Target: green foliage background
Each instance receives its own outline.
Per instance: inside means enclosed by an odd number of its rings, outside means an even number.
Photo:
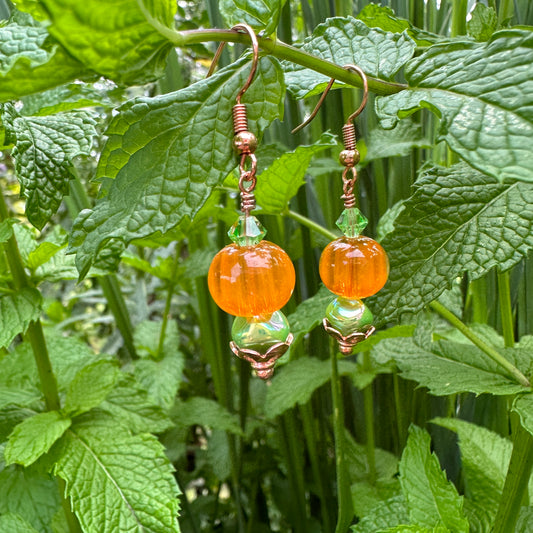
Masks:
[[[357,532],[518,533],[532,530],[533,398],[530,381],[533,361],[533,270],[528,254],[533,242],[533,10],[527,0],[389,0],[378,5],[363,1],[230,0],[195,2],[168,0],[0,0],[0,189],[0,533],[203,532]],[[251,130],[259,136],[257,210],[271,240],[286,248],[297,269],[297,285],[285,309],[295,340],[268,385],[252,375],[248,364],[230,355],[231,318],[216,307],[207,290],[206,275],[212,256],[228,242],[227,229],[238,217],[236,158],[232,149],[231,107],[250,70],[249,38],[227,29],[244,20],[258,32],[262,53],[255,79],[245,96]],[[367,233],[380,241],[391,259],[390,281],[368,302],[379,330],[344,359],[319,325],[332,295],[320,284],[317,261],[324,246],[339,235],[334,223],[342,208],[339,134],[348,115],[359,105],[361,80],[342,66],[357,63],[369,77],[370,101],[357,123],[359,151],[358,205],[370,220]],[[317,119],[302,132],[290,133],[316,102],[331,76],[337,80]],[[217,73],[205,78],[217,41],[227,41]]]

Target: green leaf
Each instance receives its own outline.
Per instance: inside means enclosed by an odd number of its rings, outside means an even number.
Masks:
[[[9,437],[9,441],[4,452],[4,456],[7,464],[17,463],[24,466],[28,466],[33,463],[41,456],[49,451],[52,446],[64,433],[71,424],[70,418],[64,418],[58,411],[49,411],[51,412],[41,413],[25,420],[16,427]]]
[[[7,387],[3,385],[0,389],[0,410],[9,405],[24,407],[35,405],[41,398],[41,393],[37,390],[27,390],[20,388],[20,384],[18,387]]]
[[[385,365],[392,360],[397,364],[403,378],[413,380],[428,388],[430,393],[439,396],[443,396],[463,392],[471,392],[475,394],[491,393],[497,395],[507,395],[529,390],[507,375],[504,370],[479,349],[473,345],[443,340],[431,343],[427,347],[413,338],[395,338],[382,340],[372,351],[372,358],[379,364]],[[515,351],[510,349],[499,351],[515,364]]]
[[[413,55],[415,48],[415,42],[406,34],[396,34],[377,29],[368,28],[363,22],[352,17],[341,18],[329,18],[325,23],[316,27],[312,36],[304,40],[302,50],[339,65],[354,64],[358,65],[367,75],[387,80],[392,78]],[[322,92],[330,79],[312,70],[293,64],[285,66],[286,72],[286,80],[289,91],[298,99]],[[336,83],[333,87],[338,87],[345,84]]]
[[[467,33],[477,41],[488,41],[497,28],[498,24],[498,18],[495,9],[478,2],[471,14],[471,18],[467,23]]]
[[[309,401],[314,391],[331,379],[331,362],[327,360],[321,360],[314,358],[302,358],[289,362],[277,371],[267,391],[265,407],[265,413],[268,418],[272,419],[298,404],[303,405]],[[338,361],[339,375],[351,374],[355,369],[355,364],[345,361]]]
[[[3,117],[7,140],[16,144],[11,153],[14,159],[17,176],[21,184],[21,191],[27,199],[26,206],[26,215],[32,224],[41,229],[58,208],[64,195],[69,193],[69,180],[73,178],[72,161],[77,156],[90,154],[92,139],[96,134],[94,118],[82,111],[52,115],[43,117],[24,117],[18,114],[12,106],[5,106]]]
[[[36,249],[31,251],[28,256],[27,265],[30,270],[34,271],[40,266],[49,261],[63,246],[51,242],[45,241],[38,245]]]
[[[85,415],[69,429],[53,450],[55,461],[52,472],[66,481],[68,497],[83,529],[87,531],[148,531],[154,533],[179,532],[177,517],[179,507],[177,497],[179,493],[172,471],[172,467],[165,455],[163,447],[155,437],[147,434],[132,436],[112,420],[101,416],[89,416]]]
[[[516,397],[512,409],[520,416],[520,420],[523,427],[533,435],[533,394],[525,394]]]
[[[32,18],[38,21],[43,21],[49,19],[45,9],[41,4],[40,0],[17,0],[13,2],[18,10],[22,12],[30,14]]]
[[[463,510],[470,524],[470,533],[491,533],[493,521],[489,511],[484,503],[477,504],[465,497]]]
[[[448,533],[451,531],[445,527],[441,526],[432,527],[430,528],[417,525],[400,525],[395,527],[380,531],[379,533],[400,533],[404,532],[409,533]]]
[[[0,515],[12,513],[20,516],[39,532],[49,532],[51,519],[60,507],[60,496],[56,481],[48,475],[44,475],[33,467],[23,468],[13,465],[0,471],[0,487],[2,487],[2,498],[0,498]],[[10,529],[0,531],[12,533]]]
[[[105,0],[87,0],[83,2],[76,0],[43,0],[53,22],[49,31],[68,51],[71,55],[92,70],[117,82],[126,85],[146,83],[163,75],[167,56],[173,44],[167,39],[177,35],[172,29],[176,4],[170,0],[119,0],[111,3]]]
[[[400,482],[405,496],[407,500],[411,521],[419,525],[431,528],[438,526],[445,526],[454,533],[469,532],[469,525],[463,513],[463,498],[459,496],[453,484],[446,479],[445,473],[441,470],[438,459],[430,450],[430,437],[427,432],[415,426],[410,426],[409,437],[400,462]]]
[[[394,221],[394,231],[386,235],[381,243],[389,256],[390,264],[390,274],[388,282],[369,306],[373,308],[380,322],[393,320],[404,312],[417,312],[426,304],[437,298],[446,288],[450,288],[456,278],[466,271],[472,279],[480,278],[496,265],[503,272],[518,263],[533,245],[533,211],[529,207],[533,201],[533,188],[531,184],[518,182],[501,184],[496,179],[480,173],[464,164],[458,164],[449,168],[437,167],[423,170],[415,185],[414,194],[404,202],[404,208]]]
[[[360,520],[356,525],[351,528],[352,533],[375,533],[384,529],[396,526],[409,521],[409,516],[407,506],[403,494],[389,499],[375,507],[371,513]]]
[[[312,158],[321,151],[336,146],[335,136],[325,132],[317,142],[309,146],[303,145],[290,152],[286,152],[273,162],[271,166],[259,175],[255,192],[258,205],[266,212],[278,214],[287,208],[288,203],[305,182],[305,175]]]
[[[398,33],[406,32],[415,42],[419,47],[429,46],[444,39],[443,37],[420,29],[412,25],[410,21],[402,18],[396,17],[394,12],[390,7],[378,5],[371,3],[365,6],[359,13],[357,18],[363,21],[368,27],[375,28],[380,28],[385,31],[389,32]]]
[[[8,347],[12,341],[18,334],[25,333],[30,323],[36,320],[40,317],[42,300],[40,292],[38,290],[30,288],[23,288],[15,293],[0,297],[0,323],[2,326],[0,329],[0,348]]]
[[[21,99],[23,106],[20,112],[24,116],[47,115],[88,107],[102,107],[107,108],[114,107],[116,102],[112,98],[113,91],[111,83],[102,87],[102,83],[95,84],[77,83],[70,83],[33,95],[22,97]]]
[[[487,429],[459,419],[445,418],[436,418],[431,421],[458,434],[465,487],[465,494],[469,499],[482,505],[490,514],[494,518],[501,498],[503,487],[509,464],[512,448],[512,442]]]
[[[8,241],[13,234],[13,230],[12,227],[16,220],[12,219],[8,219],[0,223],[0,244],[2,244]]]
[[[529,533],[533,528],[533,507],[521,507],[517,523],[516,522],[515,533]]]
[[[75,223],[70,247],[77,252],[77,266],[83,278],[91,263],[105,246],[114,245],[118,250],[111,252],[113,258],[132,240],[145,237],[157,231],[164,233],[173,228],[187,217],[194,217],[206,200],[213,187],[220,185],[237,162],[232,149],[232,126],[230,109],[240,88],[249,74],[249,63],[242,60],[231,67],[179,91],[152,98],[139,98],[126,103],[111,123],[107,131],[108,139],[99,163],[98,176],[108,179],[109,193],[91,210],[83,210]],[[242,101],[250,102],[247,106],[250,128],[256,134],[281,114],[281,100],[284,90],[281,70],[275,60],[266,57],[261,59],[255,79]]]
[[[46,28],[38,26],[28,20],[27,24],[20,24],[24,21],[12,22],[0,28],[0,102],[16,100],[25,95],[41,91],[68,82],[85,74],[84,66],[70,56],[55,40],[50,37]]]
[[[109,413],[123,424],[135,433],[145,432],[160,433],[172,427],[172,423],[163,410],[135,380],[132,376],[123,375],[120,384],[110,392],[100,408]]]
[[[395,478],[387,481],[377,481],[373,483],[366,481],[353,483],[351,486],[352,499],[355,515],[359,517],[363,517],[372,513],[374,509],[387,500],[393,497],[401,495],[401,488],[398,479]]]
[[[104,360],[100,360],[85,367],[78,372],[70,384],[65,398],[64,411],[69,414],[74,416],[85,412],[100,405],[104,401],[116,384],[121,374],[119,370],[113,362]]]
[[[288,318],[294,338],[291,349],[309,332],[322,323],[325,311],[329,303],[333,300],[334,295],[322,285],[317,293],[300,304],[295,311],[288,316]]]
[[[255,30],[263,30],[267,36],[273,33],[278,24],[282,7],[286,0],[221,0],[219,7],[220,11],[228,26],[233,26],[240,23],[246,23]]]
[[[521,30],[509,30],[496,33],[487,43],[457,42],[433,46],[421,56],[411,61],[404,72],[410,88],[394,95],[376,98],[376,109],[384,127],[391,127],[398,119],[409,115],[422,108],[430,108],[441,120],[438,140],[445,140],[451,149],[477,169],[503,182],[507,180],[533,181],[533,168],[529,163],[533,155],[533,144],[529,141],[533,134],[533,93],[530,89],[531,77],[529,73],[529,67],[533,61],[533,32]]]
[[[28,522],[18,515],[10,513],[8,513],[0,516],[0,531],[12,533],[37,533],[39,532],[28,523]]]
[[[221,405],[215,401],[202,397],[194,397],[185,402],[177,401],[172,410],[171,416],[174,422],[179,426],[188,427],[194,425],[206,426],[215,429],[230,432],[239,435],[243,435],[238,416],[229,412]]]

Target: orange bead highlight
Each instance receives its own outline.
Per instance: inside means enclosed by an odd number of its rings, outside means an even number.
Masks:
[[[284,250],[271,242],[264,240],[255,245],[249,246],[229,245],[222,249],[214,258],[211,264],[208,275],[208,283],[210,292],[217,305],[228,313],[235,316],[248,317],[268,316],[283,307],[289,300],[293,291],[295,283],[295,272],[292,262]]]
[[[331,242],[324,250],[320,259],[319,270],[322,281],[330,291],[340,296],[351,299],[358,299],[370,296],[378,292],[386,283],[389,271],[389,265],[388,258],[383,248],[373,239],[363,236],[359,236],[354,238],[342,237]]]

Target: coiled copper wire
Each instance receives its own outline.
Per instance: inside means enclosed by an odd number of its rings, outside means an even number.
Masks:
[[[233,106],[232,114],[233,112],[233,118],[234,130],[235,134],[237,134],[244,131],[248,131],[248,124],[246,108],[246,104],[237,104]]]

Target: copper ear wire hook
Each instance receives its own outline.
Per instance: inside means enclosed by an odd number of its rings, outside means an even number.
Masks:
[[[368,80],[363,70],[356,65],[348,64],[343,66],[344,69],[356,72],[360,77],[363,83],[363,97],[360,105],[358,109],[347,118],[346,125],[350,124],[363,110],[367,104],[368,96]],[[310,123],[316,116],[335,80],[335,78],[331,78],[326,88],[323,92],[315,108],[308,118],[301,124],[292,130],[293,134],[300,130]]]
[[[250,38],[252,44],[253,56],[251,70],[248,78],[238,94],[236,98],[237,104],[241,104],[241,98],[250,86],[256,73],[259,57],[259,46],[256,34],[250,26],[244,23],[239,23],[230,29],[234,31],[244,31]],[[216,51],[212,62],[206,77],[210,77],[213,73],[226,43],[225,41],[222,41]]]

